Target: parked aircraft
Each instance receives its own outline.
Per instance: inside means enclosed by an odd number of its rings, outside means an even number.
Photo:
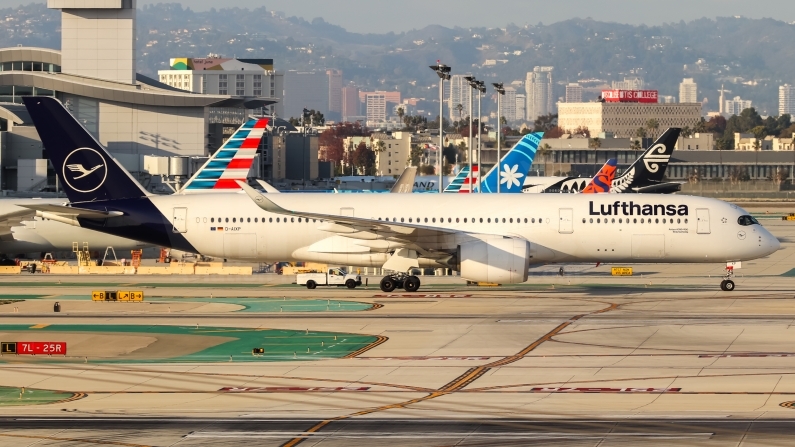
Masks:
[[[381,279],[381,290],[390,291],[401,284],[408,292],[420,288],[420,279],[406,274],[414,267],[453,268],[468,280],[501,283],[520,283],[527,280],[529,264],[556,262],[676,263],[719,263],[757,259],[779,250],[781,243],[742,208],[711,198],[670,195],[639,195],[623,198],[607,194],[525,194],[521,195],[399,194],[353,196],[338,194],[263,194],[248,186],[243,178],[234,180],[245,192],[152,196],[142,189],[55,97],[22,97],[71,202],[69,206],[27,206],[44,214],[71,216],[76,224],[102,232],[205,255],[256,261],[316,261],[335,264],[379,267],[396,272]],[[103,166],[86,176],[77,180],[66,165]],[[734,283],[729,276],[720,284],[723,290],[734,290]]]

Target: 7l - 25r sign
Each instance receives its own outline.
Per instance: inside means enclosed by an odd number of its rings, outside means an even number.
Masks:
[[[67,347],[65,342],[2,342],[2,353],[5,354],[30,355],[65,355],[67,351]]]

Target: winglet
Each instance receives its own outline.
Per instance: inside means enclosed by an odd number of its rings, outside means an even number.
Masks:
[[[280,191],[265,181],[260,179],[256,179],[257,183],[262,187],[265,192],[271,194],[275,194],[280,193]]]
[[[278,214],[293,214],[292,212],[277,205],[269,199],[246,183],[240,180],[235,180],[240,187],[254,202],[258,206],[265,211]]]

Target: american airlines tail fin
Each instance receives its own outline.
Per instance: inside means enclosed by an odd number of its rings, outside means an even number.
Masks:
[[[605,193],[610,192],[611,186],[614,179],[617,167],[617,160],[610,158],[603,166],[600,170],[589,183],[581,192],[582,194]]]
[[[178,193],[189,193],[200,192],[240,190],[236,180],[246,181],[260,142],[269,122],[268,118],[250,119],[243,124],[213,155],[194,175],[182,188]]]
[[[526,134],[481,180],[484,193],[496,193],[498,189],[497,184],[500,183],[500,193],[521,193],[524,180],[530,170],[540,142],[543,137],[543,132]]]
[[[639,192],[650,187],[657,189],[662,186],[665,172],[681,131],[679,128],[669,128],[625,171],[618,177],[614,179],[612,186],[612,192],[623,193]],[[680,189],[677,185],[674,190]]]
[[[396,182],[390,190],[390,193],[412,193],[416,176],[417,167],[406,167]]]
[[[469,166],[465,164],[456,176],[445,188],[443,192],[446,193],[456,193],[460,192],[464,185],[468,185],[467,181],[469,172]],[[473,165],[473,172],[475,169],[477,165]]]
[[[114,199],[137,198],[149,195],[141,186],[107,151],[57,99],[50,97],[33,96],[22,98],[44,146],[47,150],[50,159],[61,184],[70,202],[74,203]]]

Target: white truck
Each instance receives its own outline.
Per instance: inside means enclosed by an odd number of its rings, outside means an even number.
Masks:
[[[304,285],[309,289],[314,289],[318,286],[345,286],[351,290],[362,284],[361,276],[350,274],[343,268],[328,268],[326,273],[303,273],[297,274],[297,285]]]

